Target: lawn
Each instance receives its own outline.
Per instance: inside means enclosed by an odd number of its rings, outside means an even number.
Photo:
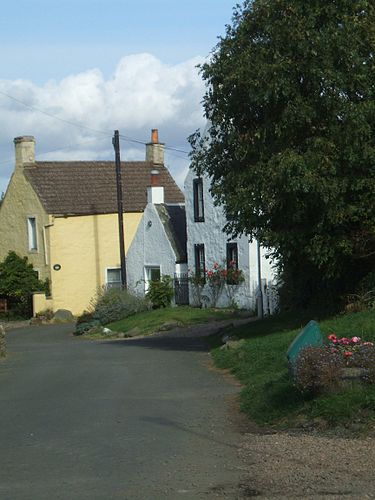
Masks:
[[[187,326],[214,321],[218,321],[232,318],[241,317],[242,312],[225,309],[201,309],[184,306],[174,307],[151,310],[133,315],[119,321],[108,324],[106,327],[112,330],[113,334],[91,334],[85,334],[85,337],[92,338],[104,338],[117,337],[120,332],[126,336],[129,334],[145,335],[150,334],[162,328],[168,329],[173,326]]]
[[[323,395],[314,398],[301,395],[294,386],[288,371],[286,353],[289,345],[305,324],[311,319],[320,319],[308,313],[301,315],[281,315],[233,329],[231,334],[246,340],[242,348],[235,350],[220,350],[217,346],[213,351],[213,356],[218,367],[229,369],[242,382],[241,405],[243,411],[253,420],[260,424],[278,427],[347,427],[351,429],[363,430],[372,425],[375,418],[375,386],[365,386],[361,388],[346,390],[340,393]],[[334,332],[339,336],[359,336],[366,340],[375,341],[375,310],[366,312],[347,314],[321,320],[319,323],[324,336]]]

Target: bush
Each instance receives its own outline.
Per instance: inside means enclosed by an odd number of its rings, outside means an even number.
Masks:
[[[341,386],[342,374],[344,368],[360,368],[361,380],[366,383],[375,383],[375,348],[373,343],[362,341],[360,337],[356,336],[349,338],[345,337],[339,338],[334,334],[328,335],[328,345],[321,347],[307,347],[302,349],[297,361],[296,372],[296,385],[303,392],[310,392],[314,394],[325,392],[332,392]]]
[[[79,336],[84,334],[100,326],[100,322],[97,320],[92,320],[88,322],[82,322],[76,325],[76,328],[74,332],[74,335]]]
[[[52,309],[48,308],[47,309],[40,311],[37,314],[36,312],[36,317],[39,318],[44,319],[48,321],[52,320],[54,317],[54,313]]]
[[[167,307],[171,305],[171,301],[174,295],[174,292],[172,282],[172,278],[167,275],[163,275],[160,280],[156,281],[150,281],[149,288],[146,297],[152,302],[153,308],[157,309],[163,307]]]
[[[84,323],[88,323],[94,319],[93,317],[94,311],[86,311],[85,309],[81,315],[77,317],[77,319],[76,324],[78,325]]]
[[[325,391],[333,391],[339,386],[340,380],[340,369],[345,366],[345,362],[342,356],[338,353],[334,353],[327,347],[314,347],[310,346],[302,349],[297,361],[296,368],[296,377],[295,382],[298,389],[302,392],[308,392],[315,395]]]
[[[149,309],[148,301],[133,294],[129,291],[118,288],[111,288],[109,289],[103,289],[98,295],[93,307],[92,319],[98,321],[103,325],[126,318],[127,317],[136,313]]]
[[[26,318],[30,316],[30,298],[32,292],[41,291],[46,291],[49,286],[47,281],[43,282],[39,280],[37,274],[34,270],[32,264],[28,262],[28,258],[19,256],[14,251],[10,251],[4,260],[0,264],[0,296],[7,298],[10,306],[12,317]]]

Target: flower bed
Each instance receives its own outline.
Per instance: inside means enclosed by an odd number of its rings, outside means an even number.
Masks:
[[[351,387],[356,384],[361,383],[375,383],[375,350],[373,342],[364,341],[358,336],[339,338],[333,333],[328,336],[327,342],[321,347],[309,347],[302,349],[297,361],[296,374],[296,386],[303,392],[309,392],[316,393],[336,391],[346,387]]]

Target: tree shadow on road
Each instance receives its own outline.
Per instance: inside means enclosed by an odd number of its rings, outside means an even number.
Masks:
[[[177,351],[206,352],[210,350],[209,345],[205,337],[201,337],[169,335],[155,335],[147,337],[128,339],[120,339],[104,341],[100,341],[101,344],[127,348],[134,346],[141,347],[148,349],[153,349]]]

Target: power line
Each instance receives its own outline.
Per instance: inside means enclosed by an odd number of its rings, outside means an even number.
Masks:
[[[21,104],[26,107],[32,110],[37,111],[49,117],[78,128],[85,129],[97,133],[106,135],[111,136],[109,132],[100,131],[84,125],[75,123],[65,119],[59,117],[34,106],[32,106],[0,90],[0,94],[1,94],[16,102]]]
[[[112,138],[112,132],[94,129],[85,125],[70,121],[62,118],[56,115],[50,113],[44,110],[28,104],[23,101],[0,90],[0,94],[30,109],[41,113],[49,117],[57,120],[67,124],[74,127],[86,130],[102,135]],[[119,138],[125,141],[139,144],[143,145],[147,145],[147,142],[124,135],[120,134]],[[165,146],[165,149],[182,153],[187,155],[190,153],[181,149],[170,146]]]
[[[38,152],[38,156],[42,156],[51,153],[66,150],[72,149],[77,146],[84,145],[87,143],[90,143],[99,140],[103,140],[107,138],[103,137],[101,139],[97,139],[97,138],[84,141],[80,141],[70,145],[45,151],[43,152]],[[2,160],[1,159],[0,164],[3,164],[8,163],[14,161],[14,155],[13,157],[7,160]]]

